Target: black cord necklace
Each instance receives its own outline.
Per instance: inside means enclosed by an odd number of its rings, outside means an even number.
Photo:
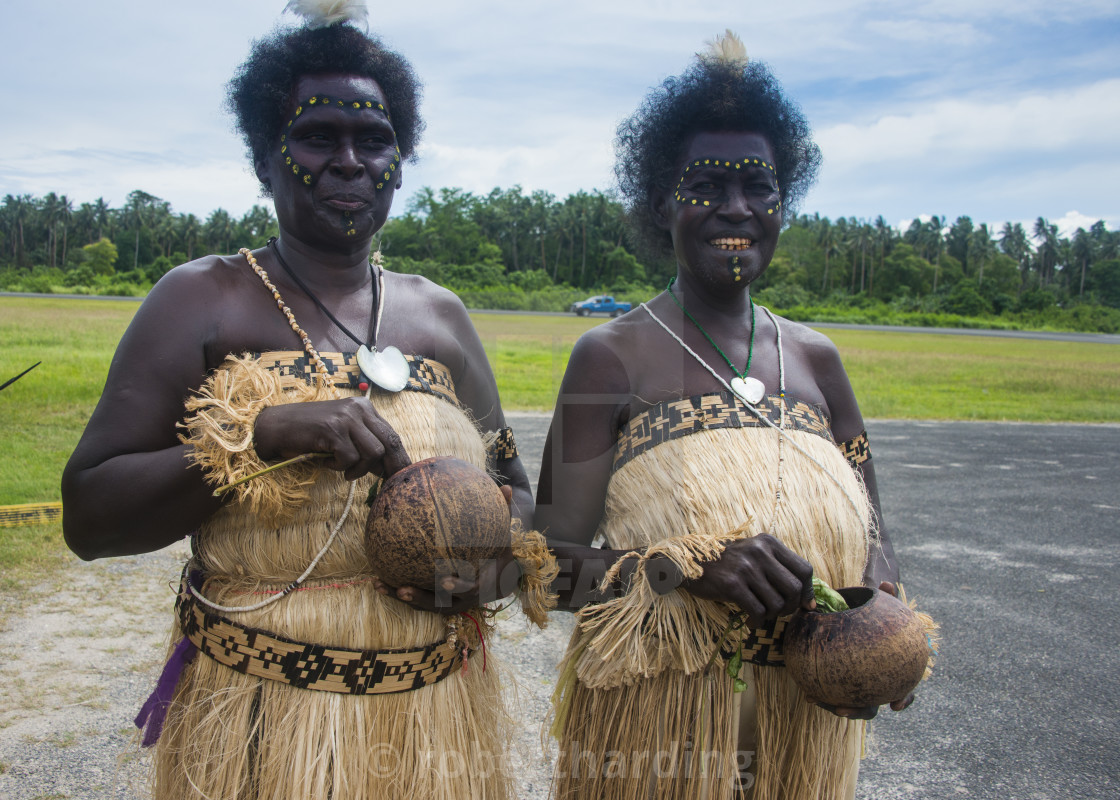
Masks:
[[[276,237],[271,237],[268,243],[281,266],[297,285],[334,324],[360,347],[364,346],[371,347],[373,343],[373,333],[369,342],[364,342],[356,336],[334,316],[288,265],[278,250]],[[376,331],[376,294],[374,290],[373,295],[371,313],[371,330]],[[370,265],[371,286],[376,284],[372,263]]]

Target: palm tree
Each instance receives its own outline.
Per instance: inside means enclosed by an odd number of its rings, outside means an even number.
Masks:
[[[830,258],[838,252],[836,232],[831,222],[826,216],[819,220],[817,239],[818,243],[821,247],[824,257],[824,268],[820,285],[819,294],[824,295],[829,276],[830,264]]]
[[[1057,226],[1050,223],[1042,217],[1038,217],[1034,226],[1034,237],[1037,243],[1036,256],[1038,267],[1040,287],[1049,284],[1059,260]]]
[[[61,214],[61,200],[55,192],[50,192],[43,198],[41,209],[48,235],[47,244],[47,252],[52,268],[56,267],[57,239],[57,227]]]
[[[878,249],[880,269],[884,267],[886,252],[893,243],[894,237],[894,231],[882,215],[879,215],[874,222],[874,239]],[[869,277],[868,294],[873,296],[874,264],[873,260]]]
[[[8,194],[4,198],[2,209],[6,226],[9,230],[12,249],[12,258],[16,266],[22,266],[24,242],[23,225],[26,213],[24,197]]]
[[[932,291],[936,294],[938,285],[941,256],[944,244],[944,231],[946,219],[944,216],[933,215],[927,226],[927,239],[935,255],[935,265],[933,286]]]
[[[1073,235],[1071,246],[1071,260],[1076,264],[1081,265],[1080,274],[1079,297],[1083,296],[1086,276],[1090,264],[1094,259],[1094,253],[1093,240],[1084,229],[1079,227]]]
[[[144,225],[150,209],[154,203],[159,202],[159,198],[140,190],[135,190],[129,194],[124,211],[126,215],[133,225],[135,230],[134,262],[131,268],[135,269],[139,267],[139,241],[141,229]]]
[[[1030,258],[1031,252],[1029,240],[1021,223],[1014,223],[1006,222],[1003,227],[1000,237],[1000,247],[1003,253],[1015,260],[1020,272],[1020,293],[1027,282],[1027,277],[1030,265]]]
[[[233,221],[228,212],[219,208],[212,212],[206,222],[205,227],[208,242],[212,252],[229,252],[229,245],[234,233]]]
[[[105,236],[105,228],[110,225],[112,218],[111,209],[102,197],[98,197],[92,207],[93,218],[97,228],[97,236],[95,240],[90,241],[98,241]],[[112,235],[110,230],[110,236]]]
[[[187,251],[187,261],[193,260],[193,248],[201,229],[200,220],[193,213],[189,213],[179,218],[179,238],[185,244]]]
[[[967,244],[967,248],[969,263],[977,266],[978,276],[978,285],[982,285],[984,268],[996,254],[996,247],[986,223],[982,223],[979,227],[974,229],[970,235]]]

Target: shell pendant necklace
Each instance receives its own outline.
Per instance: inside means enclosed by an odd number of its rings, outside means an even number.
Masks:
[[[759,380],[749,376],[752,358],[755,335],[755,306],[748,293],[751,315],[751,325],[746,366],[741,373],[730,359],[675,295],[672,289],[675,280],[675,276],[668,284],[666,291],[681,310],[702,334],[728,365],[734,376],[728,384],[731,391],[743,401],[753,406],[758,404],[765,395],[765,385]]]
[[[377,291],[372,338],[368,344],[357,337],[336,318],[288,265],[278,250],[275,236],[268,243],[281,266],[299,287],[331,321],[340,330],[358,345],[356,356],[362,375],[370,382],[390,392],[399,392],[406,386],[410,375],[410,370],[407,360],[401,351],[393,345],[378,350],[377,340],[383,313],[385,292],[384,287],[384,270],[377,264]],[[370,267],[372,281],[374,266],[371,262]]]

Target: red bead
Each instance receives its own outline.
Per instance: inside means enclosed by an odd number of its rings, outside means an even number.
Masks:
[[[366,392],[369,388],[369,384],[363,381],[358,384],[359,391]]]

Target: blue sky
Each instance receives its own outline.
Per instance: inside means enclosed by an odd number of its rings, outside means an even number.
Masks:
[[[708,1],[702,4],[575,0],[547,3],[419,1],[401,5],[371,4],[371,29],[412,61],[425,85],[424,114],[428,124],[418,163],[408,166],[395,212],[404,212],[410,194],[422,186],[453,186],[479,193],[516,184],[562,197],[574,191],[611,188],[612,132],[653,84],[682,70],[706,41],[729,26],[743,38],[751,56],[767,63],[806,112],[824,154],[824,168],[801,210],[828,216],[884,217],[897,227],[920,215],[971,216],[976,223],[1050,219],[1067,231],[1100,219],[1120,229],[1120,11],[1116,0],[1020,0],[943,0],[935,4],[806,0],[778,3]],[[78,203],[100,197],[117,207],[137,188],[169,201],[175,211],[204,215],[220,206],[238,215],[260,200],[240,142],[223,107],[224,84],[247,51],[249,41],[292,17],[281,14],[286,0],[193,0],[189,3],[57,0],[41,4],[6,2],[0,9],[3,122],[0,126],[0,194],[62,192]]]

